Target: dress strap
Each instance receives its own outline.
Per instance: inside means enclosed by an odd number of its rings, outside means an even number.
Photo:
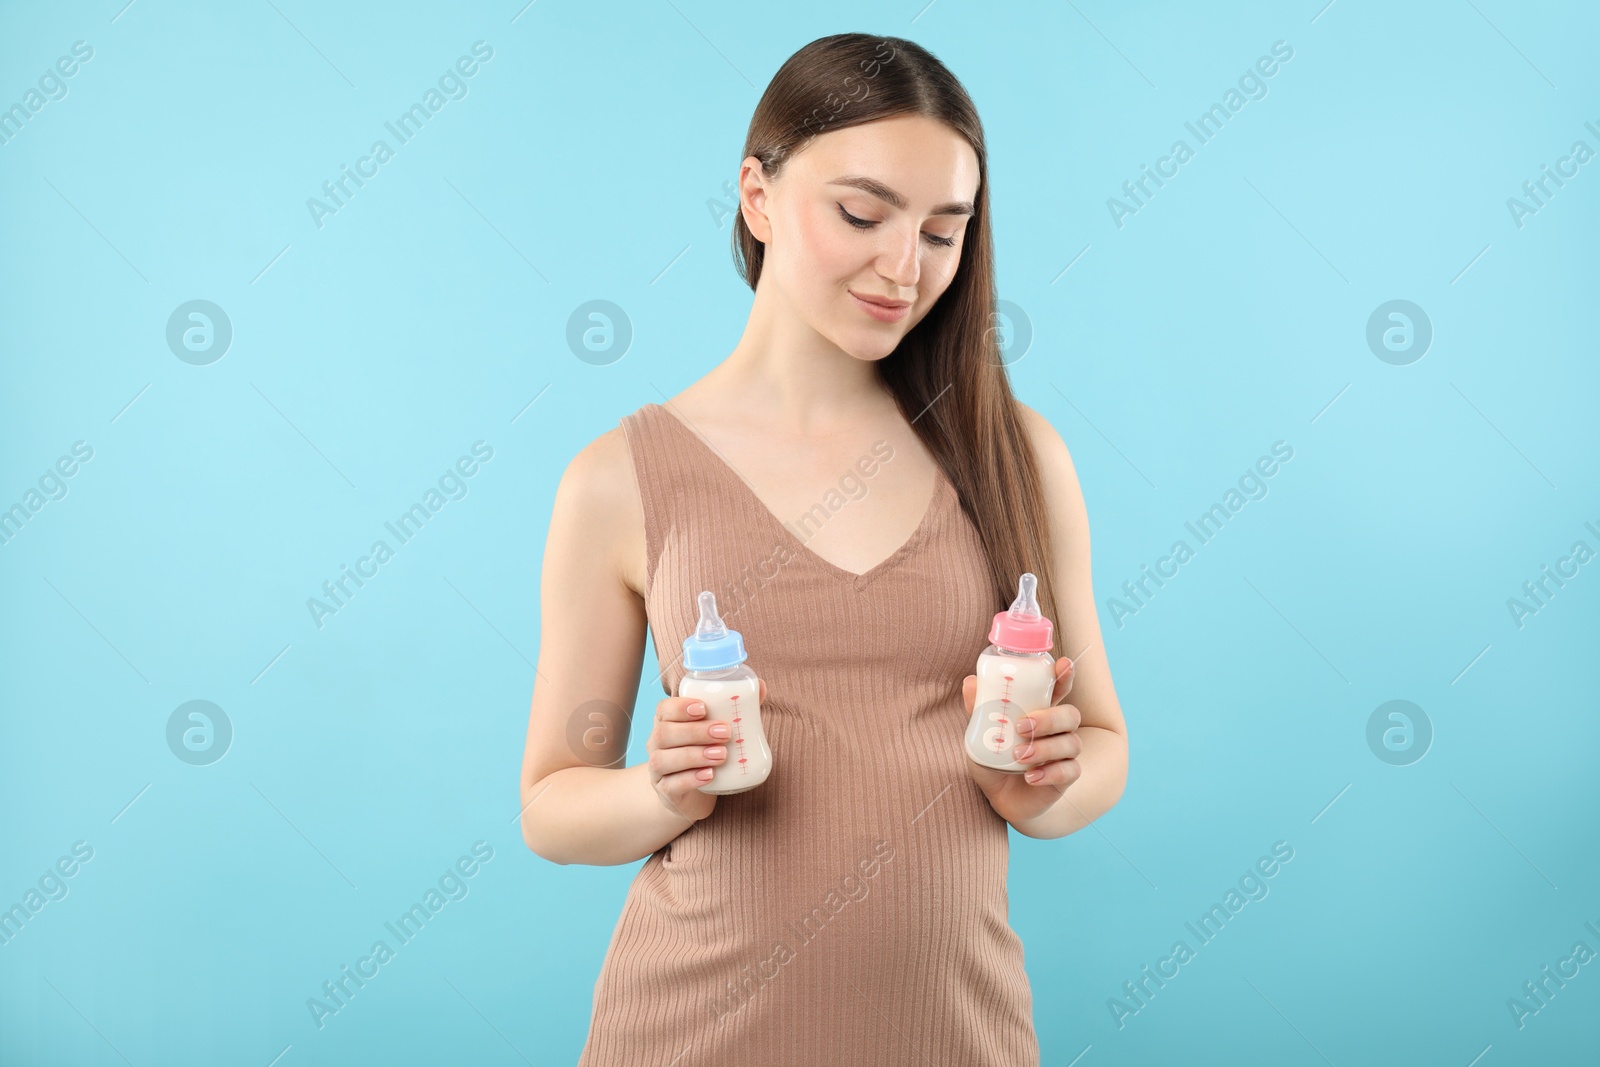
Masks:
[[[658,404],[646,404],[619,420],[629,446],[638,493],[645,520],[646,559],[646,595],[652,587],[663,546],[676,518],[696,502],[687,498],[696,491],[698,465],[704,462],[702,456],[662,421],[674,417]]]

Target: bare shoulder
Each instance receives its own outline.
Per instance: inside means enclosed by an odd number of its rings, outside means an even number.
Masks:
[[[616,425],[584,446],[567,464],[556,490],[552,516],[552,533],[557,527],[599,551],[614,574],[637,594],[643,596],[644,518],[636,483],[631,453],[624,430]]]
[[[1066,452],[1066,446],[1059,433],[1046,417],[1030,406],[1020,400],[1015,400],[1016,409],[1020,412],[1022,422],[1029,434],[1036,451],[1040,453],[1041,460],[1048,459],[1043,453],[1058,450],[1064,456]]]
[[[1016,404],[1038,461],[1047,505],[1054,519],[1059,519],[1066,529],[1086,531],[1087,522],[1081,488],[1072,458],[1065,442],[1054,426],[1039,412],[1018,400]]]

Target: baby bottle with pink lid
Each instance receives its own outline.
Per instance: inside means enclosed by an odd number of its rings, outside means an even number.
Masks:
[[[724,744],[728,754],[721,764],[714,767],[712,779],[698,788],[708,794],[737,794],[761,784],[772,770],[772,756],[761,726],[758,676],[744,663],[746,656],[741,633],[727,628],[718,614],[714,594],[709,590],[698,593],[699,620],[695,633],[683,640],[683,662],[687,669],[678,686],[678,696],[698,699],[707,706],[703,722],[723,721],[729,724],[730,736]]]
[[[989,636],[991,643],[979,657],[976,672],[977,682],[972,715],[965,736],[968,755],[975,763],[997,770],[1020,773],[1027,769],[1012,756],[1020,740],[1015,727],[1019,715],[1050,707],[1055,683],[1051,620],[1042,615],[1035,595],[1037,579],[1033,573],[1022,573],[1017,597],[1008,610],[995,614]]]

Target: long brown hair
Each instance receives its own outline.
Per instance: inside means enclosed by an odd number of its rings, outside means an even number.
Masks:
[[[958,269],[936,305],[876,367],[902,413],[951,481],[984,546],[999,611],[1012,603],[1023,571],[1036,574],[1041,610],[1056,623],[1053,656],[1063,655],[1050,548],[1050,529],[1038,468],[995,336],[996,295],[984,132],[971,98],[950,71],[926,49],[904,38],[847,33],[816,39],[793,54],[779,69],[764,92],[751,119],[743,157],[756,156],[769,178],[776,178],[787,160],[819,134],[911,112],[942,121],[970,142],[978,161],[979,183]],[[752,290],[757,288],[765,249],[751,234],[741,212],[735,214],[733,249],[736,266]]]

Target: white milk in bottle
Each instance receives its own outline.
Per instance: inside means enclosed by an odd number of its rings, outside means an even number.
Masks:
[[[713,768],[713,778],[698,788],[708,794],[737,794],[763,783],[772,769],[772,756],[761,726],[758,676],[744,663],[746,656],[741,633],[727,629],[717,612],[714,594],[704,590],[697,596],[700,616],[695,633],[683,640],[683,662],[687,669],[678,686],[678,696],[696,698],[707,706],[702,722],[723,721],[729,724],[730,736],[722,742],[728,753],[724,760]]]
[[[973,711],[965,736],[968,755],[976,763],[997,770],[1020,773],[1028,769],[1012,756],[1020,740],[1015,726],[1019,715],[1051,706],[1055,677],[1052,649],[1052,621],[1042,616],[1035,595],[1037,579],[1033,573],[1023,573],[1020,578],[1018,595],[1008,610],[995,614],[989,637],[991,643],[979,657],[976,672],[977,681]]]

